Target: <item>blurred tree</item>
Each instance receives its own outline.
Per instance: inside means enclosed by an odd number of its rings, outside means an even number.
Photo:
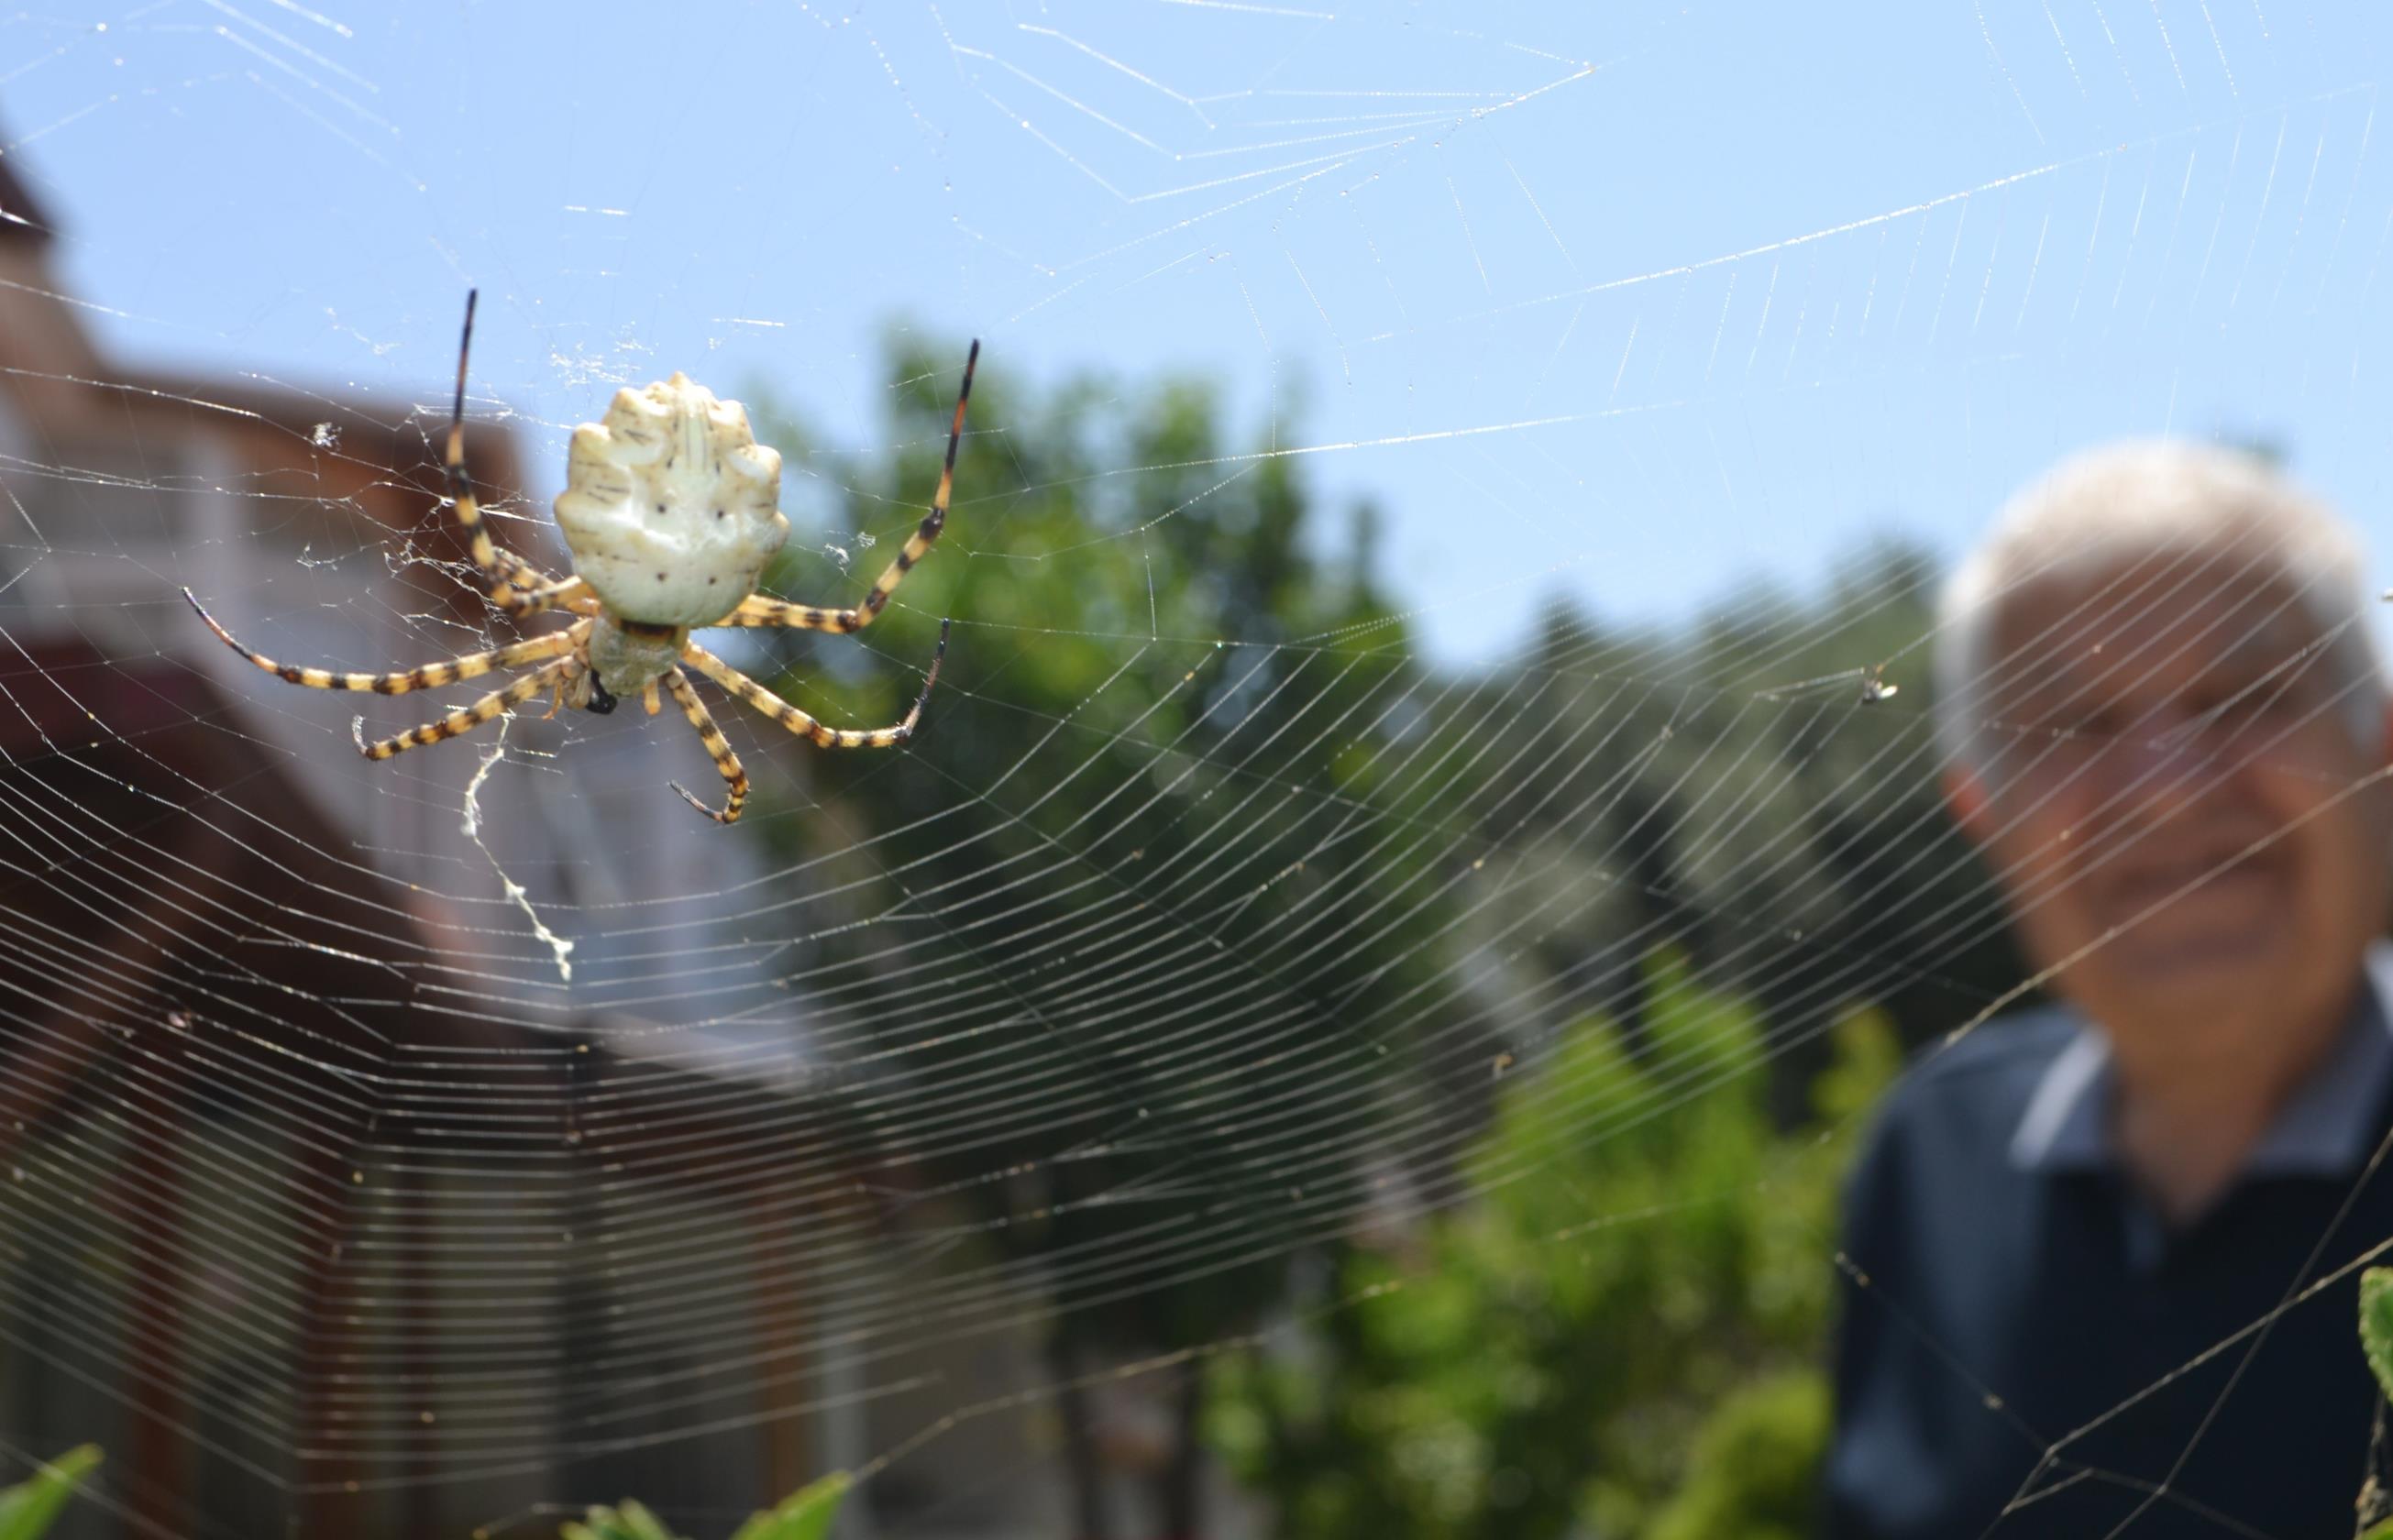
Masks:
[[[1526,1175],[1450,1226],[1452,1272],[1326,1322],[1319,1350],[1360,1399],[1350,1411],[1306,1401],[1301,1376],[1235,1377],[1224,1442],[1310,1536],[1409,1519],[1410,1533],[1536,1533],[1535,1515],[1661,1524],[1671,1481],[1693,1480],[1675,1523],[1766,1506],[1726,1476],[1778,1439],[1804,1470],[1816,1383],[1746,1380],[1815,1348],[1826,1281],[1827,1178],[1785,1155],[1772,1130],[1807,1126],[1833,1023],[1864,995],[1911,1040],[1962,1020],[2019,976],[1992,894],[1942,815],[1922,638],[1932,631],[1933,562],[1894,543],[1855,555],[1816,600],[1754,584],[1680,633],[1619,631],[1557,603],[1517,665],[1470,675],[1425,670],[1375,576],[1376,512],[1324,520],[1291,456],[1235,449],[1212,389],[1183,378],[1136,389],[1085,377],[1034,395],[991,357],[979,380],[947,538],[863,640],[770,633],[781,693],[836,722],[885,723],[904,710],[944,613],[959,622],[923,737],[896,756],[792,754],[812,805],[751,815],[845,915],[797,946],[791,980],[840,1076],[842,1107],[909,1188],[967,1206],[989,1274],[1043,1282],[1055,1311],[1049,1347],[1083,1540],[1111,1533],[1085,1382],[1123,1357],[1220,1342],[1284,1301],[1298,1255],[1362,1291],[1398,1264],[1339,1238],[1388,1191],[1443,1198],[1508,1157]],[[795,542],[773,586],[817,604],[869,581],[931,495],[961,349],[892,344],[889,450],[861,458],[812,450],[780,424],[793,488],[813,486],[820,534]],[[1196,1534],[1198,1374],[1172,1385],[1173,1446],[1152,1481],[1166,1535]],[[1649,1209],[1670,1216],[1546,1251],[1581,1260],[1550,1284],[1578,1315],[1510,1297],[1503,1272],[1574,1221]],[[1536,1103],[1557,1127],[1608,1129],[1584,1169],[1558,1133],[1541,1175],[1517,1090],[1487,1073],[1562,1056]],[[968,1329],[1002,1301],[981,1289],[935,1326]],[[1807,1172],[1774,1220],[1757,1184]],[[1718,1420],[1692,1468],[1682,1451],[1715,1403]]]
[[[797,757],[817,806],[756,821],[825,882],[880,895],[861,912],[903,910],[903,931],[838,926],[794,970],[849,1108],[876,1129],[875,1159],[974,1211],[983,1267],[1048,1283],[1056,1315],[1049,1345],[1083,1540],[1111,1533],[1084,1379],[1121,1357],[1205,1344],[1249,1325],[1282,1295],[1290,1251],[1356,1206],[1353,1159],[1406,1063],[1401,1001],[1438,973],[1459,838],[1389,840],[1387,831],[1438,826],[1441,791],[1390,777],[1382,763],[1423,680],[1367,562],[1376,517],[1366,506],[1327,530],[1292,457],[1234,451],[1214,391],[1184,378],[1133,391],[1082,378],[1038,398],[985,354],[946,536],[863,641],[781,633],[780,692],[836,722],[892,721],[912,693],[942,613],[958,622],[923,734],[905,754]],[[861,460],[790,451],[791,470],[820,489],[828,541],[797,540],[777,591],[819,603],[869,579],[931,495],[961,351],[894,345],[891,450]],[[1151,1481],[1164,1534],[1200,1533],[1196,1372],[1171,1384],[1174,1439]],[[825,570],[823,545],[847,551],[846,573]],[[805,438],[785,423],[769,432],[785,446]]]
[[[1835,1187],[1854,1114],[1892,1077],[1897,1050],[1881,1013],[1852,1012],[1835,1028],[1835,1063],[1816,1082],[1814,1121],[1782,1134],[1764,1105],[1764,1020],[1752,1004],[1697,985],[1682,963],[1660,955],[1646,960],[1650,1011],[1641,1054],[1632,1055],[1616,1023],[1590,1014],[1573,1024],[1538,1069],[1510,1079],[1466,1168],[1481,1195],[1341,1264],[1327,1299],[1261,1351],[1221,1361],[1208,1425],[1233,1468],[1277,1504],[1283,1532],[1319,1540],[1501,1535],[1795,1536],[1807,1533],[1815,1464],[1827,1440],[1827,1391],[1817,1361],[1829,1302]]]
[[[1476,916],[1483,936],[1530,931],[1537,940],[1513,961],[1520,1032],[1533,1040],[1592,1009],[1612,1016],[1637,1050],[1646,1010],[1643,957],[1658,944],[1681,948],[1708,981],[1751,998],[1768,1021],[1773,1106],[1783,1122],[1801,1116],[1805,1086],[1823,1063],[1823,1030],[1850,999],[1864,995],[1888,1012],[1905,1042],[1921,1042],[1968,1018],[2023,976],[1994,889],[1943,811],[1925,639],[1933,634],[1937,565],[1918,549],[1890,542],[1849,555],[1816,598],[1752,584],[1712,607],[1682,633],[1615,631],[1570,604],[1551,607],[1520,672],[1554,681],[1541,705],[1587,751],[1531,766],[1519,814],[1493,832],[1505,845],[1539,852],[1535,870]]]

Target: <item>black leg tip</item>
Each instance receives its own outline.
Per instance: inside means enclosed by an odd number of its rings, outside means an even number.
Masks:
[[[669,782],[669,787],[695,810],[718,824],[728,824],[735,821],[728,809],[719,812],[710,807],[677,782]]]
[[[451,444],[453,460],[461,431],[469,356],[478,294],[478,288],[469,288],[461,336],[451,433]]]

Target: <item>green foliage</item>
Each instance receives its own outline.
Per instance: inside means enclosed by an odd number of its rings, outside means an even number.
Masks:
[[[46,1465],[26,1481],[0,1492],[0,1540],[38,1540],[53,1523],[81,1481],[100,1463],[102,1456],[96,1445],[78,1446]]]
[[[1768,1377],[1730,1393],[1711,1413],[1691,1453],[1680,1485],[1647,1530],[1652,1540],[1714,1540],[1732,1535],[1741,1540],[1805,1540],[1812,1527],[1809,1520],[1818,1480],[1818,1466],[1832,1431],[1832,1399],[1824,1377],[1816,1371],[1793,1370]]]
[[[733,1535],[732,1540],[825,1540],[853,1481],[845,1472],[835,1472],[815,1481],[767,1511],[755,1514]]]
[[[1300,1241],[1360,1202],[1357,1132],[1393,1102],[1452,949],[1468,828],[1436,777],[1392,777],[1421,732],[1420,670],[1369,568],[1370,509],[1325,521],[1294,458],[1238,444],[1215,389],[1189,377],[1129,385],[1088,377],[1035,392],[994,352],[983,355],[945,538],[859,639],[784,633],[758,639],[786,650],[772,685],[792,702],[845,724],[892,721],[914,692],[943,614],[958,622],[921,735],[902,755],[792,755],[813,806],[777,818],[769,777],[751,819],[810,881],[789,919],[791,998],[853,1065],[843,1103],[873,1107],[870,1159],[903,1163],[978,1239],[959,1263],[1034,1278],[1055,1258],[1109,1261],[1056,1267],[1049,1352],[1083,1534],[1105,1533],[1096,1448],[1077,1377],[1106,1357],[1202,1344],[1249,1326],[1279,1298]],[[820,533],[795,537],[775,591],[827,603],[870,581],[933,493],[962,349],[905,340],[889,359],[890,449],[867,459],[784,450],[791,486],[821,488]],[[1195,1533],[1197,1446],[1184,1420],[1157,1484],[1158,1528]],[[906,1004],[867,1011],[858,987],[902,955],[922,980]],[[1307,1110],[1326,1084],[1341,1087],[1333,1138]],[[803,446],[802,430],[759,423],[765,437]],[[1159,1242],[1158,1201],[1184,1207]]]
[[[1278,1502],[1284,1530],[1312,1537],[1623,1534],[1800,1535],[1808,1525],[1813,1467],[1827,1437],[1825,1390],[1815,1365],[1830,1301],[1830,1272],[1823,1263],[1844,1153],[1834,1116],[1887,1083],[1896,1062],[1891,1028],[1873,1011],[1846,1016],[1811,1124],[1778,1132],[1765,1106],[1763,1020],[1749,1003],[1698,986],[1681,962],[1649,961],[1649,1029],[1635,1054],[1615,1023],[1591,1015],[1574,1024],[1533,1074],[1513,1070],[1467,1170],[1480,1195],[1340,1264],[1330,1307],[1316,1312],[1295,1342],[1223,1363],[1209,1416],[1214,1444],[1241,1476]]]
[[[2360,1329],[2364,1352],[2383,1393],[2393,1398],[2393,1268],[2369,1268],[2361,1273],[2360,1291]]]
[[[845,1472],[835,1472],[806,1486],[769,1510],[754,1514],[732,1535],[731,1540],[825,1540],[853,1481]],[[627,1500],[617,1507],[593,1507],[582,1520],[569,1520],[560,1529],[561,1540],[679,1540],[652,1512],[637,1501]]]
[[[679,1540],[660,1520],[639,1501],[628,1499],[617,1507],[592,1507],[583,1520],[569,1520],[559,1528],[562,1540]]]
[[[1153,1208],[1113,1196],[1173,1187],[1206,1171],[1210,1202],[1194,1220],[1246,1256],[1272,1256],[1274,1233],[1338,1205],[1352,1142],[1321,1140],[1301,1116],[1256,1125],[1245,1109],[1288,1100],[1342,1065],[1377,1077],[1392,1072],[1353,1030],[1435,971],[1452,841],[1393,851],[1351,836],[1354,824],[1434,820],[1433,793],[1384,784],[1390,706],[1419,680],[1401,626],[1366,571],[1367,508],[1327,530],[1293,458],[1238,452],[1214,389],[1186,377],[1133,387],[1090,378],[1034,392],[992,352],[981,361],[947,535],[859,640],[789,633],[775,689],[839,723],[887,722],[905,708],[944,613],[960,620],[922,736],[905,754],[794,757],[819,804],[800,816],[752,819],[820,878],[796,927],[819,931],[795,959],[799,1003],[880,1075],[972,1088],[1000,1064],[1026,1094],[979,1122],[972,1138],[911,1139],[885,1120],[876,1134],[974,1207],[990,1246],[1015,1258],[1094,1255],[1152,1229]],[[792,454],[793,482],[825,489],[824,531],[795,538],[778,592],[827,603],[869,582],[932,494],[962,348],[909,343],[891,358],[891,449],[869,459]],[[1247,1324],[1278,1293],[1279,1260],[1190,1279],[1169,1264],[1111,1277],[1102,1303],[1061,1299],[1079,1340],[1148,1349],[1203,1342]],[[852,981],[925,936],[936,938],[943,998],[969,1000],[985,1025],[961,1034],[938,1012],[861,1017]],[[1206,1023],[1323,1024],[1305,1058],[1210,1042]],[[907,1104],[931,1126],[952,1115],[918,1096]],[[886,932],[857,919],[896,910],[904,927]],[[765,436],[802,445],[804,431],[776,423]],[[811,553],[848,551],[843,570]],[[1119,1137],[1134,1107],[1141,1137]]]
[[[2379,1387],[2380,1396],[2371,1440],[2368,1477],[2357,1501],[2360,1540],[2393,1540],[2393,1491],[2388,1491],[2382,1476],[2393,1467],[2393,1449],[2387,1449],[2387,1397],[2393,1397],[2393,1268],[2364,1269],[2360,1279],[2360,1332],[2363,1352]]]
[[[1624,630],[1568,603],[1552,606],[1522,662],[1527,676],[1546,682],[1535,710],[1596,752],[1535,766],[1490,820],[1508,847],[1536,852],[1532,871],[1483,913],[1488,931],[1502,934],[1522,914],[1571,913],[1573,924],[1535,926],[1537,940],[1519,965],[1530,1030],[1561,1031],[1584,999],[1537,987],[1550,977],[1634,976],[1634,953],[1605,959],[1619,938],[1664,936],[1704,964],[1730,957],[1775,1031],[1815,1045],[1831,1009],[1863,976],[1908,1041],[1925,1040],[2021,977],[1997,894],[1942,808],[1924,638],[1932,632],[1940,567],[1926,551],[1889,542],[1847,555],[1814,595],[1752,582],[1680,631]],[[1772,1064],[1777,1110],[1793,1111],[1821,1055],[1800,1045]],[[1642,1014],[1633,998],[1611,1006],[1632,1035]],[[1484,731],[1516,726],[1518,714],[1492,714]],[[1897,693],[1866,700],[1874,676]]]
[[[1058,1279],[1050,1373],[1067,1386],[1092,1358],[1219,1341],[1282,1304],[1295,1257],[1338,1217],[1367,1211],[1384,1162],[1441,1194],[1466,1180],[1489,1196],[1388,1250],[1337,1260],[1336,1299],[1377,1293],[1313,1333],[1337,1394],[1265,1363],[1231,1371],[1211,1413],[1239,1468],[1287,1502],[1290,1533],[1540,1533],[1658,1523],[1713,1416],[1803,1445],[1796,1398],[1746,1402],[1742,1387],[1809,1362],[1824,1330],[1833,1157],[1779,1135],[1812,1097],[1847,1117],[1891,1076],[1893,1024],[1939,1024],[2018,975],[1998,941],[1956,957],[1944,938],[2003,929],[1939,808],[1923,654],[1935,564],[1894,545],[1863,552],[1812,601],[1757,585],[1682,633],[1623,631],[1562,605],[1512,667],[1459,678],[1423,666],[1372,572],[1373,513],[1324,517],[1296,458],[1241,444],[1203,382],[1079,379],[1034,392],[993,353],[984,356],[946,538],[861,638],[766,633],[776,690],[835,723],[874,725],[905,710],[944,614],[959,621],[922,737],[897,756],[791,754],[803,812],[763,783],[752,821],[809,881],[787,915],[789,989],[852,1074],[843,1103],[874,1108],[871,1158],[902,1163],[978,1241],[963,1265]],[[817,604],[861,592],[932,494],[961,347],[893,347],[886,449],[866,458],[807,450],[803,431],[757,417],[817,505],[772,586]],[[1657,936],[1702,968],[1729,959],[1757,997],[1731,1001],[1693,988],[1685,968],[1640,964]],[[1884,985],[1883,1016],[1829,1034],[1856,977]],[[868,1010],[869,982],[899,964],[918,985],[909,1003]],[[1755,1515],[1778,1499],[1720,1475],[1715,1502]],[[1069,1393],[1058,1404],[1084,1475],[1095,1460]],[[1393,1111],[1409,1117],[1404,1150],[1373,1131]],[[1046,1266],[1057,1258],[1116,1258],[1106,1269]]]

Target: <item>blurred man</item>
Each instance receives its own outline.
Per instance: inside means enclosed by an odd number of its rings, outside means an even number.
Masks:
[[[2373,1391],[2356,1339],[2356,1259],[2393,1236],[2393,1173],[2383,1170],[2393,1116],[2393,959],[2380,944],[2393,902],[2393,741],[2359,545],[2346,527],[2260,461],[2220,450],[2155,442],[2106,449],[2068,462],[2016,499],[1945,594],[1938,706],[1951,807],[2001,885],[2025,952],[2057,1004],[1981,1025],[1920,1063],[1882,1110],[1850,1192],[1837,1434],[1826,1478],[1830,1533],[1868,1537],[2347,1535],[2365,1465]]]

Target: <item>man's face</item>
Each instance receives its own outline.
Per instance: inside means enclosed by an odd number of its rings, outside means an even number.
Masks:
[[[2047,582],[2011,595],[1995,629],[1990,765],[1953,784],[1955,805],[2001,879],[2033,966],[2063,966],[2056,985],[2108,1027],[2124,1052],[2137,1034],[2164,1035],[2174,1052],[2200,1052],[2202,1037],[2341,1019],[2366,945],[2386,923],[2388,885],[2388,790],[2368,777],[2388,761],[2385,735],[2365,751],[2355,741],[2314,623],[2284,584],[2253,577],[2241,559],[2151,563],[2137,570]]]

